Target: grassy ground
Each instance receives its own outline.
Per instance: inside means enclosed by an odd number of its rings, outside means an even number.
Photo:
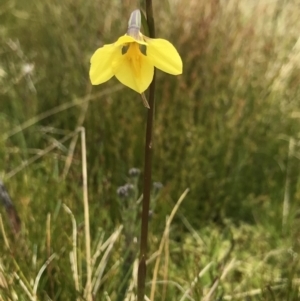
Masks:
[[[299,258],[299,153],[300,81],[299,6],[296,0],[276,1],[219,0],[205,1],[165,1],[154,1],[157,36],[170,40],[181,54],[184,65],[184,75],[174,77],[158,72],[153,173],[153,192],[147,294],[150,300],[182,301],[187,300],[300,300]],[[0,263],[0,300],[87,300],[89,293],[87,270],[92,270],[91,290],[95,300],[133,300],[139,228],[139,202],[142,174],[130,175],[128,171],[134,167],[142,170],[145,121],[146,112],[138,95],[114,80],[92,88],[88,79],[89,59],[97,47],[113,42],[125,33],[130,12],[137,7],[135,1],[115,1],[67,0],[63,1],[3,0],[0,5],[0,175],[21,219],[21,233],[16,234],[9,223],[12,213],[1,208]],[[89,217],[84,215],[82,153],[86,148],[89,212]],[[86,225],[90,223],[92,266],[86,264]],[[82,143],[82,127],[86,128],[86,143]],[[127,183],[125,195],[117,189]]]

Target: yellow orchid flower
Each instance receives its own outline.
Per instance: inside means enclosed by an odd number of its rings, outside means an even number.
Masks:
[[[139,9],[132,12],[129,22],[127,34],[119,38],[115,43],[106,45],[96,50],[91,59],[90,74],[90,79],[93,85],[97,85],[105,82],[114,76],[123,84],[139,93],[143,93],[149,86],[152,81],[155,67],[165,72],[174,75],[182,74],[182,61],[175,47],[169,41],[162,39],[152,39],[145,36],[140,32],[141,22],[141,15]]]

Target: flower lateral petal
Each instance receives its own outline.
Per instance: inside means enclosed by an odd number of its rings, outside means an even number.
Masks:
[[[162,39],[152,39],[144,37],[147,44],[147,49],[146,53],[148,58],[150,59],[155,67],[167,73],[174,75],[182,74],[182,61],[180,56],[175,48],[171,43],[166,40]]]
[[[96,51],[91,58],[90,63],[91,63],[90,68],[89,74],[91,82],[93,85],[97,85],[105,82],[112,78],[114,74],[112,68],[112,62],[119,49],[113,44],[108,44],[96,50]]]

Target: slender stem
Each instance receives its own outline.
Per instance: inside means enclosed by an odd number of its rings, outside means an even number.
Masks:
[[[138,272],[137,297],[137,301],[144,301],[145,290],[146,272],[147,247],[148,235],[149,204],[150,204],[151,181],[152,171],[152,161],[153,143],[152,139],[153,135],[153,124],[155,105],[155,70],[154,72],[154,76],[151,84],[149,90],[149,105],[150,107],[147,113],[146,139],[145,144],[144,174],[143,197],[142,220],[140,242],[140,252]],[[152,0],[146,0],[146,10],[147,22],[149,31],[149,35],[151,38],[155,38],[155,30],[152,5]]]
[[[85,235],[86,255],[87,273],[87,277],[84,295],[87,301],[92,301],[92,277],[91,256],[91,250],[90,245],[91,247],[90,236],[89,212],[88,195],[88,183],[87,164],[86,145],[86,141],[85,128],[80,126],[81,136],[82,158],[82,164],[83,186],[83,191],[84,213]]]

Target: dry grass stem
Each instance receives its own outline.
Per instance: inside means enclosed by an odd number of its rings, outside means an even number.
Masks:
[[[123,87],[122,85],[117,85],[113,88],[110,88],[100,92],[92,95],[88,95],[81,98],[76,98],[69,102],[65,103],[31,118],[20,125],[5,133],[1,139],[1,141],[4,141],[16,134],[23,131],[27,128],[49,117],[76,106],[82,105],[89,102],[93,100],[98,100],[100,96],[101,97],[118,91],[124,88]]]
[[[65,142],[73,137],[78,134],[78,130],[67,135],[56,143],[56,142],[50,145],[43,150],[38,154],[25,161],[17,167],[11,171],[6,174],[5,177],[6,180],[9,179],[14,176],[19,172],[23,170],[23,169],[36,161],[48,153],[57,148],[59,144],[61,144]]]
[[[8,241],[4,227],[1,213],[0,216],[0,226],[4,241],[4,244],[7,249],[10,250],[9,242]]]
[[[40,279],[43,273],[47,267],[51,262],[55,257],[56,259],[56,255],[55,253],[51,255],[43,265],[39,271],[35,279],[33,287],[33,300],[37,301],[37,290]]]
[[[295,142],[294,138],[290,138],[289,142],[288,155],[288,160],[286,170],[286,178],[284,194],[283,208],[282,215],[282,227],[284,231],[287,221],[289,214],[290,209],[291,181],[291,161],[294,155],[295,149]]]
[[[79,284],[78,268],[77,253],[77,225],[76,220],[72,212],[68,206],[64,204],[63,205],[63,206],[66,212],[71,216],[72,224],[72,245],[73,249],[71,253],[70,251],[70,259],[74,282],[76,291],[79,292],[80,289]]]
[[[165,284],[174,286],[175,287],[182,293],[186,292],[185,291],[185,290],[178,282],[171,280],[165,280],[167,281],[161,280],[157,280],[155,283],[155,285],[165,285]],[[186,298],[191,301],[196,301],[193,298],[188,295],[187,294]],[[152,280],[150,283],[149,281],[149,284],[153,284]]]
[[[229,271],[233,268],[235,263],[235,259],[233,258],[224,268],[220,277],[221,278],[216,279],[208,293],[205,296],[202,300],[203,301],[207,301],[211,300],[211,299],[213,295],[217,289],[221,281],[224,280]]]
[[[157,276],[159,268],[160,261],[162,252],[170,230],[170,226],[173,219],[182,202],[186,196],[190,189],[186,189],[182,195],[180,197],[173,209],[166,223],[166,225],[160,244],[158,251],[158,257],[157,257],[154,269],[153,275],[151,288],[150,299],[152,301],[154,301],[155,289],[157,280]]]
[[[93,290],[93,296],[96,296],[101,284],[103,274],[108,261],[108,259],[112,249],[115,242],[119,236],[123,228],[122,224],[113,234],[110,240],[110,244],[108,245],[106,250],[102,257],[100,262],[94,274],[94,276],[92,284]]]
[[[81,140],[82,162],[82,167],[83,189],[83,193],[84,215],[85,238],[86,254],[87,276],[87,280],[84,292],[84,296],[88,301],[92,301],[92,277],[91,254],[91,249],[90,226],[89,210],[88,197],[88,180],[87,167],[86,144],[85,127],[80,127],[79,130],[81,134]]]
[[[18,282],[25,293],[29,298],[32,301],[36,301],[36,300],[33,294],[31,294],[29,290],[22,280],[15,271],[13,274],[14,277]]]
[[[194,279],[191,284],[189,289],[186,290],[183,295],[180,299],[179,301],[183,301],[188,297],[190,293],[193,289],[197,283],[200,278],[210,269],[213,264],[213,262],[211,262],[207,264]]]
[[[167,281],[168,277],[169,263],[169,229],[166,233],[165,243],[164,252],[164,257],[163,274],[163,280],[166,281]],[[162,300],[165,300],[167,291],[167,284],[165,284],[164,286],[163,284]],[[168,222],[168,216],[166,219],[166,225]]]
[[[78,137],[77,135],[72,138],[69,148],[68,153],[63,172],[63,177],[64,179],[67,175],[73,159],[73,156],[76,145],[77,143]],[[84,122],[89,105],[90,99],[89,97],[91,96],[91,86],[92,85],[88,84],[87,91],[87,97],[86,101],[83,102],[81,107],[81,111],[80,115],[78,119],[76,128],[78,128],[82,127]]]

